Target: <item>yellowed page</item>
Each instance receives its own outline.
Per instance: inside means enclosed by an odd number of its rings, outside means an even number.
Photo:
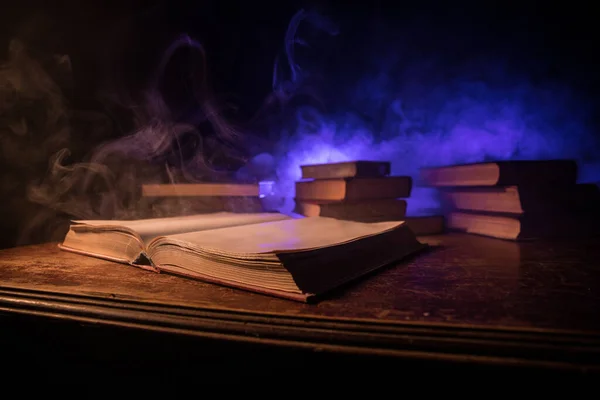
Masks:
[[[233,254],[237,255],[252,254],[260,254],[276,252],[306,250],[320,248],[344,243],[364,237],[378,234],[396,228],[404,223],[400,221],[373,223],[365,223],[346,221],[323,217],[309,217],[298,219],[291,219],[260,224],[232,227],[207,231],[183,233],[159,238],[156,243],[172,243],[198,249],[203,249],[209,253]]]
[[[135,220],[84,220],[72,221],[75,223],[91,226],[104,227],[109,226],[129,228],[138,234],[146,244],[155,237],[167,235],[180,234],[185,232],[202,231],[234,226],[289,219],[292,218],[284,214],[276,213],[238,213],[221,212],[217,213],[203,214],[177,217]]]

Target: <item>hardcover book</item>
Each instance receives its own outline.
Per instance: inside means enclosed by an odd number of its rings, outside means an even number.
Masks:
[[[60,246],[63,250],[101,258],[158,272],[165,272],[238,288],[305,302],[370,272],[398,261],[426,247],[403,222],[362,223],[323,217],[294,218],[278,213],[241,214],[223,212],[219,213],[179,217],[126,221],[74,221]]]

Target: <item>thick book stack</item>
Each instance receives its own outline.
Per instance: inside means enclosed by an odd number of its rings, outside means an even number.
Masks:
[[[597,185],[577,183],[578,164],[571,160],[524,160],[477,163],[433,168],[425,168],[420,171],[420,185],[439,188],[448,229],[504,239],[515,240],[558,237],[568,237],[596,235],[600,232],[598,209],[600,202],[600,193]]]
[[[391,163],[383,161],[353,161],[349,162],[301,165],[302,176],[295,186],[295,213],[312,218],[318,216],[360,222],[404,221],[415,234],[424,235],[443,232],[443,217],[438,215],[407,217],[408,198],[411,194],[413,181],[411,176],[391,176]]]

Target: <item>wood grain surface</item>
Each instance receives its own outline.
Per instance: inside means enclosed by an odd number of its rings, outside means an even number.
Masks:
[[[359,280],[336,291],[316,304],[302,304],[165,274],[157,274],[128,266],[60,251],[54,243],[5,250],[0,252],[0,286],[69,294],[91,295],[99,298],[138,300],[164,304],[277,314],[391,321],[478,325],[494,327],[543,328],[563,330],[600,330],[600,320],[597,316],[600,305],[600,247],[595,240],[516,243],[461,234],[451,234],[427,239],[433,244],[430,251]]]
[[[16,248],[0,251],[0,315],[39,320],[36,329],[22,328],[10,340],[36,332],[46,332],[45,337],[57,328],[46,327],[46,320],[169,335],[178,342],[184,337],[234,344],[333,354],[403,360],[407,362],[435,362],[477,366],[536,369],[600,374],[600,306],[600,247],[595,240],[517,243],[461,234],[451,234],[425,239],[432,245],[429,251],[363,278],[334,292],[316,304],[305,304],[166,274],[159,274],[129,266],[60,251],[55,243]],[[71,338],[85,334],[78,331]]]

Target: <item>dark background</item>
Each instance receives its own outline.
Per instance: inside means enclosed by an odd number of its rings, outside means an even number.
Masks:
[[[42,1],[5,2],[0,20],[1,34],[0,50],[5,53],[8,39],[19,33],[40,50],[61,52],[71,57],[75,82],[73,104],[81,108],[97,106],[98,91],[110,87],[135,93],[141,91],[169,43],[181,33],[186,33],[201,42],[207,52],[210,79],[216,91],[233,100],[239,106],[240,120],[252,115],[271,90],[272,68],[274,58],[282,49],[284,34],[290,19],[300,8],[319,10],[339,22],[343,37],[340,46],[350,50],[366,41],[374,26],[385,24],[401,34],[405,41],[410,42],[413,55],[438,52],[453,53],[458,57],[494,52],[513,59],[513,65],[534,71],[540,79],[551,78],[569,82],[587,93],[596,95],[598,90],[596,25],[591,5],[580,1],[560,2],[511,1],[493,2],[459,1],[452,2],[432,1],[410,2],[377,0],[350,4],[342,1],[287,1],[283,2],[207,1],[194,2],[174,1],[134,1],[104,2],[95,0],[90,2],[67,1],[47,3]]]
[[[351,80],[352,76],[361,77],[361,68],[378,61],[371,55],[386,52],[396,44],[405,60],[420,59],[441,54],[448,60],[458,60],[479,55],[494,56],[507,60],[510,69],[527,74],[532,82],[560,82],[573,88],[581,99],[597,109],[599,88],[595,13],[587,2],[478,2],[474,1],[434,2],[370,1],[351,4],[342,1],[312,2],[290,1],[270,2],[220,1],[183,2],[179,1],[95,1],[52,2],[34,1],[3,2],[0,17],[0,58],[5,59],[10,38],[18,37],[26,43],[30,51],[42,59],[50,54],[68,54],[72,64],[72,81],[65,92],[69,108],[80,110],[104,110],[111,95],[127,100],[128,104],[110,115],[119,121],[109,135],[116,136],[127,134],[132,124],[131,105],[140,102],[164,51],[175,38],[184,33],[201,42],[206,52],[208,81],[221,101],[234,106],[227,117],[242,126],[255,114],[272,91],[273,59],[282,52],[285,32],[291,17],[301,8],[314,9],[338,22],[341,34],[335,47],[321,54],[326,66]],[[3,196],[2,216],[4,227],[0,247],[14,246],[21,220],[35,211],[22,205],[26,202],[24,192],[7,191]],[[73,161],[83,157],[101,142],[111,138],[86,136],[75,132],[73,136]],[[166,78],[174,99],[186,97],[186,67],[184,58],[182,70],[171,70]],[[47,170],[47,160],[41,160],[35,168],[36,174]],[[19,177],[19,170],[4,172]],[[335,101],[335,90],[327,98]],[[23,175],[23,182],[32,177]]]

